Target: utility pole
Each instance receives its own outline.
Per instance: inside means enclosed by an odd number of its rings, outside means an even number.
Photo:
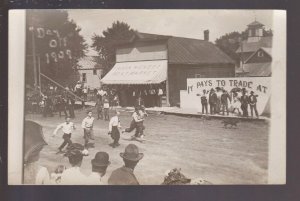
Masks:
[[[33,64],[34,70],[33,68],[34,74],[34,88],[37,89],[37,84],[38,86],[37,79],[37,72],[36,57],[35,41],[34,25],[32,31],[31,29],[32,33],[32,52],[33,60]],[[33,21],[34,21],[33,17],[32,20]]]

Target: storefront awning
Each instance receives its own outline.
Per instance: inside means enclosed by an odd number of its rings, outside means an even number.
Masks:
[[[146,61],[128,62],[116,63],[112,69],[106,75],[101,81],[104,84],[158,84],[166,80],[167,76],[167,60],[158,60],[154,61]]]

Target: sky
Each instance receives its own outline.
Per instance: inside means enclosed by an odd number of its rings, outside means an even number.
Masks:
[[[82,29],[80,33],[81,33],[88,44],[91,45],[92,41],[91,38],[94,34],[101,35],[104,30],[111,26],[113,22],[118,21],[126,22],[132,28],[140,32],[176,36],[199,39],[204,39],[203,31],[207,29],[209,30],[209,37],[211,42],[215,42],[216,39],[225,34],[235,31],[243,31],[248,27],[246,26],[255,20],[255,19],[265,25],[266,29],[273,28],[273,24],[272,20],[273,12],[270,10],[150,10],[146,10],[104,9],[90,10],[75,9],[71,10],[68,10],[69,18],[75,21],[78,26]],[[87,54],[88,55],[94,55],[95,53],[91,48]]]

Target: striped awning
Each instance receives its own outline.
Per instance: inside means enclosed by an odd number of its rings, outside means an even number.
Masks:
[[[166,80],[167,76],[167,64],[168,66],[167,60],[156,60],[152,61],[146,61],[126,62],[116,63],[114,66],[106,75],[101,81],[104,84],[158,84]]]

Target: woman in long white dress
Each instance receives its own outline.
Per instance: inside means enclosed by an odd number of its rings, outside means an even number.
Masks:
[[[238,111],[238,115],[242,114],[241,113],[240,110],[241,106],[240,97],[238,93],[236,92],[234,92],[233,95],[233,102],[232,106],[233,108],[232,113],[234,113],[236,109]]]

